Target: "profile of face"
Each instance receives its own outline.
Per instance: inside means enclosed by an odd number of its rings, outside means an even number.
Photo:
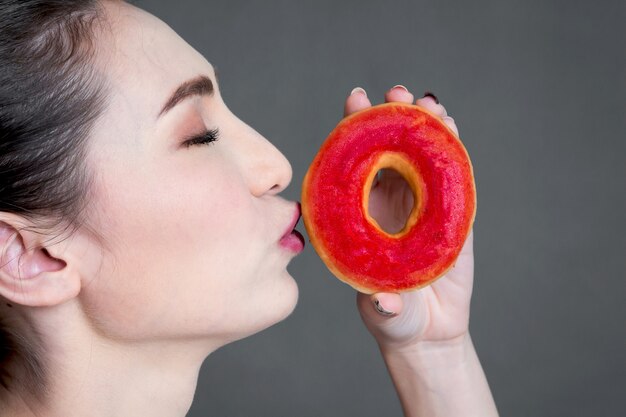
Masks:
[[[164,23],[148,13],[124,3],[105,2],[108,28],[97,37],[96,67],[103,73],[110,87],[107,106],[95,125],[89,141],[88,164],[95,174],[90,222],[102,235],[107,243],[106,250],[94,240],[74,238],[74,253],[80,252],[81,290],[77,297],[98,333],[120,340],[138,341],[157,340],[212,339],[217,346],[250,335],[285,318],[294,309],[298,295],[297,285],[285,268],[300,248],[279,243],[285,232],[290,232],[299,216],[299,205],[277,195],[291,182],[292,170],[286,158],[262,136],[235,116],[223,102],[213,66]]]

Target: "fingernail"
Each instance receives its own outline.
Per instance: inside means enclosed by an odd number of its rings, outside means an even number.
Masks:
[[[436,95],[429,91],[426,91],[423,97],[425,97],[429,96],[433,98],[437,105],[438,103],[439,105],[439,101]]]
[[[351,92],[350,95],[352,95],[356,93],[361,93],[366,97],[367,97],[367,93],[366,92],[363,88],[359,87],[355,87]]]
[[[381,314],[386,316],[390,316],[395,315],[395,313],[391,311],[386,310],[380,303],[381,302],[377,299],[374,299],[374,306],[377,311]]]
[[[408,92],[408,89],[403,85],[396,85],[390,89],[392,90],[397,88],[402,89],[407,92]]]

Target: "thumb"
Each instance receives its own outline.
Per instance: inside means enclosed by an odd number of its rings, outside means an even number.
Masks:
[[[366,294],[358,292],[357,295],[357,305],[364,321],[375,325],[384,323],[391,318],[401,314],[403,307],[403,302],[400,294],[392,293],[384,293]]]
[[[380,345],[401,345],[420,337],[424,332],[429,319],[429,313],[425,303],[423,291],[412,291],[399,294],[395,293],[376,293],[371,295],[358,293],[357,298],[358,309],[365,325],[370,332],[376,339]]]

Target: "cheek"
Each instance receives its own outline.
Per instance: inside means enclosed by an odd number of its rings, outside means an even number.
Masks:
[[[205,156],[202,166],[191,164],[162,164],[156,169],[150,170],[146,166],[127,172],[120,168],[112,171],[103,181],[107,184],[118,184],[99,202],[106,220],[101,226],[107,240],[112,243],[113,256],[106,258],[100,273],[84,296],[108,333],[114,333],[119,337],[145,337],[168,328],[174,328],[184,322],[194,326],[193,320],[204,320],[203,326],[209,326],[206,317],[216,317],[213,312],[228,310],[228,304],[256,274],[264,248],[262,224],[256,217],[254,203],[237,173],[217,164],[209,166]]]

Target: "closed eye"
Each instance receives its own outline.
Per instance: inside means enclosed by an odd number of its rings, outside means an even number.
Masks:
[[[193,145],[203,144],[207,145],[218,140],[219,138],[219,129],[215,128],[215,129],[208,130],[199,135],[193,137],[183,142],[183,145],[188,148]]]

